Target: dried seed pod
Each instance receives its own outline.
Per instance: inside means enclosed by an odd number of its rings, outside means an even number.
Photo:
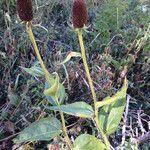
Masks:
[[[22,21],[31,21],[33,18],[32,1],[33,0],[17,0],[17,11],[19,16]]]
[[[86,5],[84,0],[74,0],[72,10],[72,17],[73,27],[76,28],[83,28],[85,24],[86,25],[87,24],[88,14]]]

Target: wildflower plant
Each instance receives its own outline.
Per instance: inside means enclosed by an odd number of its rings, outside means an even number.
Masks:
[[[46,82],[44,93],[51,105],[47,109],[60,112],[61,123],[57,118],[53,117],[43,118],[38,121],[33,123],[28,127],[22,131],[14,141],[16,143],[41,140],[49,140],[61,134],[65,137],[67,145],[68,145],[68,149],[75,150],[86,149],[91,150],[95,149],[96,150],[110,150],[110,144],[108,138],[109,135],[115,132],[118,126],[122,116],[124,109],[126,101],[127,81],[125,76],[123,87],[114,96],[110,97],[106,97],[104,100],[100,101],[97,99],[95,90],[93,84],[88,65],[86,57],[86,52],[84,46],[83,38],[82,34],[87,23],[88,19],[88,13],[85,1],[83,0],[74,0],[72,8],[72,19],[73,27],[78,36],[81,53],[77,52],[71,52],[67,57],[61,64],[67,63],[71,57],[81,57],[83,61],[84,66],[90,89],[92,94],[93,103],[91,105],[83,101],[79,101],[71,104],[64,104],[65,94],[64,86],[60,82],[59,76],[56,72],[52,74],[49,73],[42,59],[37,46],[32,30],[32,17],[33,19],[32,10],[32,0],[17,0],[17,8],[18,14],[21,20],[25,22],[27,32],[40,64],[45,76]],[[102,138],[98,139],[93,135],[86,134],[82,134],[76,138],[74,143],[70,140],[65,123],[64,113],[75,116],[88,119],[92,121],[95,125]]]
[[[64,94],[62,94],[63,96],[59,97],[61,94],[60,93],[64,92],[64,88],[63,87],[59,82],[59,77],[57,73],[54,73],[56,77],[56,79],[53,78],[50,74],[45,66],[45,65],[42,59],[37,46],[32,30],[32,11],[33,13],[32,6],[32,0],[17,0],[17,8],[18,14],[21,20],[25,22],[27,32],[29,36],[31,42],[35,51],[39,61],[44,73],[46,81],[48,85],[48,87],[49,88],[45,89],[44,93],[47,97],[50,96],[51,96],[51,100],[50,101],[52,105],[60,105],[61,103],[61,101],[59,101],[59,98],[62,99],[63,99],[64,96]],[[62,129],[67,142],[69,147],[71,148],[71,143],[67,133],[65,123],[64,116],[62,112],[60,112],[60,114],[62,122],[63,129]],[[55,119],[51,119],[54,120],[57,122]],[[61,130],[60,128],[59,132]],[[46,121],[48,120],[43,120]]]

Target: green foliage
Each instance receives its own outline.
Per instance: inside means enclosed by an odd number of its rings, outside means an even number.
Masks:
[[[53,84],[51,84],[51,87],[47,89],[45,89],[44,93],[46,96],[50,96],[57,97],[56,94],[59,88],[59,77],[57,73],[55,73],[55,77],[56,76]],[[49,80],[51,80],[50,78]]]
[[[63,85],[59,83],[59,77],[57,73],[55,73],[55,77],[56,75],[55,79],[53,75],[51,75],[49,76],[50,84],[51,82],[51,87],[49,87],[47,81],[45,84],[45,88],[44,93],[49,102],[53,105],[58,105],[59,102],[61,104],[63,102],[66,95],[65,90]],[[33,76],[34,77],[44,77],[44,74],[42,68],[41,70],[41,66],[40,68],[37,63],[30,68],[20,67],[29,74]]]
[[[0,122],[2,126],[0,129],[4,138],[8,134],[3,125],[5,125],[5,120],[11,120],[15,125],[15,130],[19,131],[28,124],[25,120],[32,122],[43,115],[49,116],[53,112],[45,110],[44,106],[50,110],[62,112],[72,116],[65,120],[62,119],[62,124],[55,118],[44,118],[31,124],[19,134],[19,135],[14,141],[18,143],[22,142],[41,141],[45,140],[51,143],[51,139],[63,133],[64,138],[61,142],[56,140],[60,145],[67,145],[66,135],[63,129],[63,121],[69,125],[68,132],[71,137],[77,137],[73,145],[73,150],[102,150],[106,148],[102,141],[105,143],[102,133],[97,133],[97,124],[95,127],[95,118],[96,114],[90,104],[91,100],[90,92],[86,85],[87,78],[83,68],[82,59],[77,62],[66,63],[74,57],[81,57],[81,54],[77,52],[72,52],[62,61],[67,52],[74,49],[78,49],[76,36],[68,26],[70,9],[70,4],[73,2],[69,0],[39,0],[33,1],[34,13],[35,16],[33,22],[35,26],[34,31],[39,49],[40,53],[50,72],[58,72],[58,74],[50,74],[49,78],[50,84],[45,81],[44,95],[42,94],[44,85],[40,82],[44,79],[44,74],[39,64],[34,64],[35,58],[33,50],[27,39],[27,35],[24,31],[24,27],[19,22],[15,13],[15,4],[16,0],[10,0],[3,6],[4,1],[0,2],[2,8],[0,11],[1,23],[0,34],[0,65],[1,76],[0,95],[2,94]],[[96,95],[101,98],[114,92],[115,87],[119,87],[122,77],[120,78],[121,71],[126,67],[128,78],[130,85],[130,89],[136,88],[137,83],[136,97],[140,95],[146,102],[149,98],[148,71],[150,61],[148,56],[149,52],[149,36],[148,27],[150,20],[150,11],[147,0],[103,0],[99,1],[87,0],[89,8],[89,23],[90,27],[86,29],[91,32],[83,34],[86,41],[86,51],[89,50],[89,68],[93,79],[94,89],[96,89]],[[121,90],[111,97],[109,96],[96,103],[99,108],[99,124],[103,129],[106,134],[112,138],[115,135],[109,135],[117,131],[124,110],[127,86],[126,82]],[[77,131],[75,135],[70,132],[74,127],[72,129],[72,123],[74,124],[73,116],[85,118],[81,120],[81,124],[76,123],[81,127],[82,133],[90,133],[88,134],[83,134],[78,137],[80,131]],[[124,145],[120,148],[131,149],[137,149],[138,145],[126,139]],[[110,56],[108,62],[105,58],[97,59],[97,57],[103,57],[99,52],[95,60],[95,51],[106,50],[105,48],[109,49],[104,55]],[[103,88],[100,82],[104,84],[108,77],[111,85],[107,89],[113,91],[109,92]],[[117,136],[110,144],[115,147],[120,141]],[[133,101],[137,108],[137,99],[139,107],[143,106],[138,98]],[[98,67],[97,71],[103,72],[104,76],[100,76],[95,72],[94,67]],[[26,73],[20,73],[20,68],[34,77],[30,78]],[[9,92],[8,85],[16,88]],[[81,96],[84,101],[76,102]],[[106,74],[112,73],[110,79]],[[60,119],[58,113],[55,112],[56,117]],[[143,144],[141,149],[148,148]],[[146,53],[146,57],[143,55],[142,50]],[[142,58],[140,57],[138,52],[142,53]],[[111,68],[111,71],[106,69],[107,67]],[[129,90],[129,94],[131,94],[133,90]],[[96,138],[100,134],[102,138]],[[141,121],[147,127],[143,122],[146,118],[146,117]],[[132,119],[132,114],[128,112]],[[85,125],[84,120],[88,120]],[[138,58],[138,64],[135,59]],[[130,95],[136,98],[134,94]],[[138,88],[142,89],[142,93]],[[133,120],[133,128],[135,126]],[[64,64],[65,66],[65,74],[64,71]],[[45,96],[48,101],[45,101]],[[68,90],[66,85],[68,83]],[[105,93],[103,95],[98,93]],[[146,105],[148,108],[148,101]],[[135,66],[131,62],[134,62]],[[63,80],[63,84],[60,82]],[[139,130],[139,136],[141,131]]]
[[[29,74],[35,77],[43,77],[44,75],[43,71],[42,71],[41,67],[38,66],[38,64],[34,64],[36,65],[31,66],[33,67],[27,68],[21,66],[21,68]]]
[[[86,103],[81,101],[82,102],[77,102],[70,104],[63,105],[59,106],[54,106],[48,107],[48,109],[56,111],[61,111],[67,114],[68,114],[84,118],[93,118],[94,116],[94,112],[92,108],[89,104]]]
[[[59,77],[56,73],[56,77],[54,80],[54,77],[50,75],[49,77],[50,83],[51,81],[51,86],[50,88],[47,82],[45,84],[45,89],[44,93],[47,99],[50,103],[50,104],[55,105],[62,104],[66,96],[65,90],[64,86],[60,83],[59,82]]]
[[[10,5],[15,6],[16,2],[16,0],[10,0]]]
[[[73,147],[73,150],[106,150],[106,148],[104,144],[98,139],[91,135],[87,134],[83,134],[78,137],[76,139],[73,145],[74,149]]]
[[[112,46],[112,42],[111,39],[118,34],[121,34],[124,39],[125,43],[124,42],[125,46],[131,43],[134,39],[138,33],[140,27],[145,29],[148,25],[150,20],[149,15],[150,11],[148,5],[145,5],[144,2],[137,0],[124,1],[122,0],[110,0],[107,2],[103,3],[97,13],[97,16],[94,25],[95,32],[93,33],[95,38],[98,34],[98,36],[95,40],[93,46],[105,45],[107,46],[111,44]],[[112,48],[112,50],[116,51],[116,47],[114,44]],[[117,48],[121,50],[121,47]]]
[[[61,133],[61,125],[60,121],[55,118],[43,118],[38,121],[31,124],[20,133],[16,139],[14,139],[14,142],[17,143],[32,141],[42,140],[42,141],[46,140],[46,141],[51,139],[57,136]]]
[[[109,2],[102,4],[101,8],[98,13],[97,16],[96,21],[94,25],[94,28],[99,31],[96,33],[100,33],[101,41],[98,41],[102,44],[106,44],[110,41],[111,35],[111,33],[109,32],[117,33],[121,27],[123,19],[123,14],[127,13],[126,12],[128,2],[120,0],[109,0]],[[95,35],[96,37],[96,34]]]
[[[99,124],[107,135],[109,135],[113,133],[117,130],[119,124],[124,111],[125,105],[126,103],[127,81],[125,80],[124,84],[121,90],[116,93],[112,98],[108,97],[101,102],[99,102],[99,107],[101,104],[101,107],[99,113]],[[111,103],[110,105],[108,104]]]

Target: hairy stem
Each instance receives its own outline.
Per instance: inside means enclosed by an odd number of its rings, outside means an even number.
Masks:
[[[49,84],[50,87],[51,85],[49,77],[50,75],[47,69],[46,68],[44,63],[39,52],[34,36],[32,30],[32,26],[31,22],[27,22],[26,26],[27,32],[29,36],[29,37],[34,49],[39,61],[42,68],[44,72],[45,76],[46,79]],[[65,124],[64,114],[61,112],[60,113],[62,125],[63,135],[64,133],[65,138],[70,149],[72,149],[72,145],[67,133],[67,130]]]
[[[83,40],[82,33],[82,29],[78,29],[78,37],[81,50],[81,52],[82,58],[86,73],[88,80],[92,95],[93,99],[94,106],[95,116],[94,120],[96,124],[96,125],[100,132],[102,136],[106,146],[108,150],[110,149],[109,146],[109,142],[106,135],[105,134],[103,130],[100,126],[99,124],[98,113],[98,107],[96,106],[97,100],[96,101],[96,96],[92,80],[88,66],[86,58],[86,56]]]

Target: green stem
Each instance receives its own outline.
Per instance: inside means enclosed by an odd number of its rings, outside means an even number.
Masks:
[[[50,75],[47,69],[46,68],[44,63],[39,52],[34,36],[32,30],[32,26],[31,22],[27,22],[26,27],[26,29],[32,44],[37,56],[41,66],[44,72],[45,76],[46,79],[49,84],[50,87],[51,85],[49,75],[50,77]],[[61,112],[60,113],[61,117],[62,127],[64,129],[62,129],[66,140],[68,145],[70,149],[72,149],[72,145],[68,135],[67,132],[67,130],[65,124],[64,114]]]
[[[97,102],[96,98],[96,95],[94,89],[93,83],[90,75],[89,69],[87,63],[85,51],[84,46],[82,34],[82,29],[80,30],[79,28],[78,33],[78,37],[80,45],[82,58],[85,69],[87,76],[88,80],[92,95],[94,104],[94,108],[96,105],[96,100]]]
[[[51,85],[49,81],[49,73],[45,66],[40,54],[35,40],[32,30],[32,26],[31,22],[27,22],[26,25],[26,29],[29,36],[29,37],[34,49],[39,61],[42,68],[44,72],[45,76],[46,79],[49,84],[50,85]]]
[[[72,149],[72,144],[68,135],[67,130],[65,124],[64,114],[61,112],[60,112],[62,124],[63,129],[63,133],[67,142],[68,146],[69,146],[70,150]]]
[[[88,80],[92,95],[93,99],[94,106],[95,116],[94,120],[96,124],[96,125],[100,132],[102,136],[106,146],[108,150],[110,149],[109,146],[109,142],[107,138],[107,137],[103,131],[104,130],[100,127],[99,122],[98,112],[98,108],[96,104],[97,103],[96,96],[93,84],[92,79],[90,75],[90,73],[87,63],[85,50],[83,40],[82,33],[82,29],[78,29],[78,37],[81,50],[81,53],[83,62],[87,76]]]
[[[95,119],[96,125],[99,130],[101,134],[107,149],[108,150],[110,150],[110,144],[106,135],[103,130],[99,124],[99,120],[97,116]]]

